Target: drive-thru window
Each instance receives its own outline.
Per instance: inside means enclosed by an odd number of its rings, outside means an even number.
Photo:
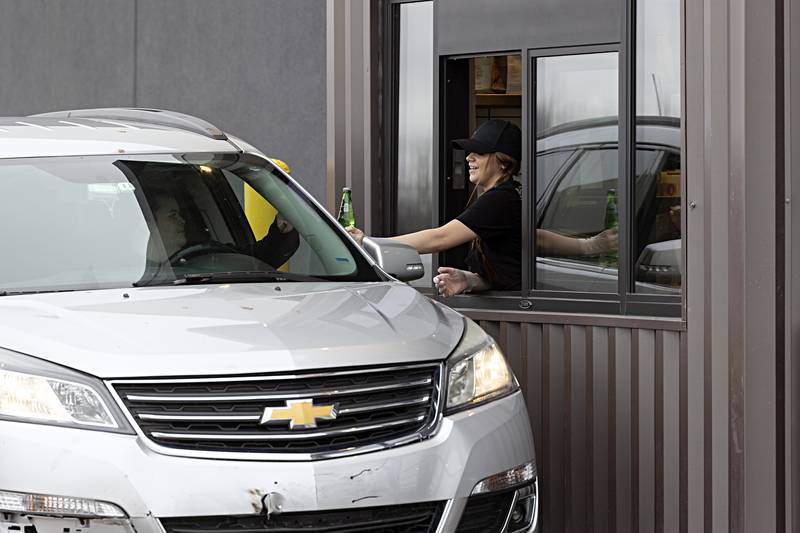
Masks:
[[[452,221],[464,208],[474,191],[467,177],[464,151],[451,145],[451,140],[467,137],[486,120],[497,118],[512,121],[524,130],[522,182],[524,201],[522,262],[524,267],[523,292],[480,294],[459,305],[483,308],[589,312],[680,317],[683,280],[681,133],[680,0],[636,3],[628,14],[628,34],[610,31],[603,36],[575,33],[569,19],[560,20],[547,37],[537,37],[536,7],[516,13],[500,5],[454,13],[474,36],[468,40],[440,17],[456,8],[445,2],[396,2],[388,12],[389,53],[386,108],[387,158],[385,234],[404,233]],[[583,239],[599,236],[616,241],[616,252],[564,256],[543,250],[537,242],[543,231]],[[433,257],[431,268],[442,265],[464,268],[468,244]],[[532,17],[531,33],[504,31],[501,23],[514,15]],[[459,43],[442,50],[449,40]],[[624,16],[617,5],[612,12]]]

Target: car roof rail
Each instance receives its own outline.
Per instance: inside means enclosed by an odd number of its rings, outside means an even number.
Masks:
[[[117,121],[132,122],[171,127],[200,134],[218,140],[228,140],[227,136],[221,129],[202,119],[189,115],[172,111],[146,108],[96,108],[88,109],[66,110],[30,115],[32,117],[55,118],[74,118],[91,119],[101,121]]]

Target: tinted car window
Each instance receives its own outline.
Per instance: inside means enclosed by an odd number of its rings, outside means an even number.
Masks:
[[[571,149],[565,150],[558,150],[537,154],[536,161],[536,196],[537,204],[554,178],[567,160],[573,155],[575,151]]]
[[[558,232],[565,235],[585,237],[593,235],[606,229],[604,224],[607,193],[610,190],[616,190],[618,162],[618,153],[616,148],[612,150],[598,149],[584,151],[580,157],[560,179],[545,210],[540,224],[540,228]]]
[[[0,265],[0,291],[70,290],[174,283],[189,274],[231,272],[281,272],[330,280],[378,280],[377,274],[333,223],[269,162],[252,156],[186,154],[119,158],[107,156],[11,160],[0,163],[0,238],[4,244],[4,260]],[[267,221],[267,230],[257,236],[245,210],[245,191],[272,208],[272,219]]]

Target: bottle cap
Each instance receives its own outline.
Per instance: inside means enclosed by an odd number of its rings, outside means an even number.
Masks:
[[[348,191],[346,192],[351,192],[352,189],[349,187],[343,187],[343,192]]]

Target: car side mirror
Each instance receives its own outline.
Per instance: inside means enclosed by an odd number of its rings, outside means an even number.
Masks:
[[[410,281],[421,278],[425,273],[421,258],[415,248],[405,244],[386,238],[364,237],[362,246],[365,250],[385,272],[402,281]]]
[[[636,264],[637,280],[671,287],[681,287],[681,239],[671,240],[648,244],[643,250]]]

